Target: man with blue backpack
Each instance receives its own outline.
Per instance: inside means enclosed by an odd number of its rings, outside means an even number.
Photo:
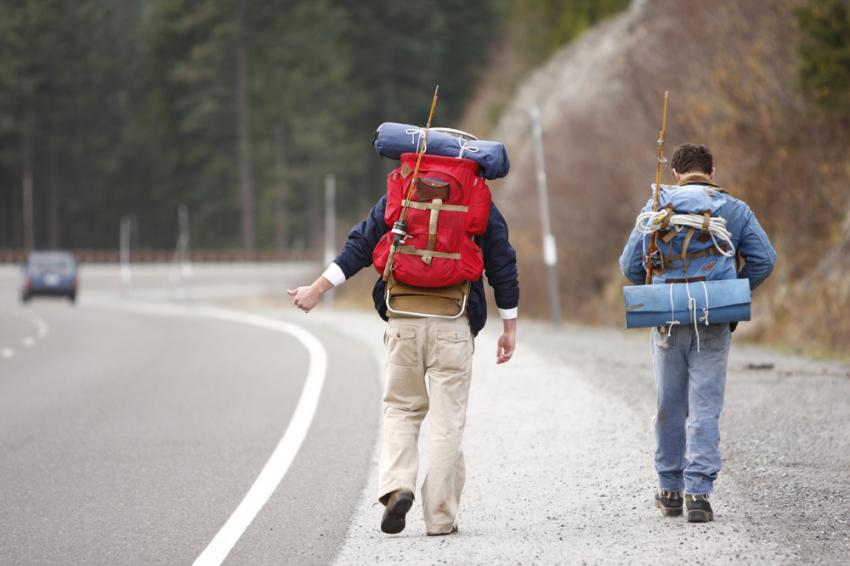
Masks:
[[[710,324],[708,281],[748,279],[750,289],[754,289],[768,277],[774,266],[776,254],[767,236],[750,208],[714,183],[715,170],[712,153],[703,145],[683,144],[672,154],[671,163],[677,186],[661,186],[659,209],[653,210],[652,199],[642,211],[620,258],[621,272],[635,285],[644,285],[649,266],[653,285],[667,284],[672,311],[675,284],[683,284],[692,313],[691,323],[681,323],[671,314],[669,322],[651,330],[652,357],[657,388],[656,441],[655,463],[659,484],[654,501],[664,516],[681,516],[685,506],[688,522],[706,522],[715,519],[709,498],[721,467],[719,440],[719,418],[723,408],[727,365],[732,332],[737,323]],[[701,318],[695,306],[703,292],[705,299]],[[655,231],[653,244],[647,244]]]

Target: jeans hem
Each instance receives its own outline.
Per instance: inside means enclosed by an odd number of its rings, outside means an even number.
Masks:
[[[659,478],[658,483],[659,489],[669,491],[680,492],[684,491],[685,487],[684,481],[680,480],[677,482],[672,482],[663,478]]]

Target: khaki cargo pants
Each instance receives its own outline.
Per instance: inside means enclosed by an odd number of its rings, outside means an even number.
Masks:
[[[465,426],[474,342],[467,317],[463,316],[454,320],[431,318],[394,318],[389,321],[384,339],[387,353],[387,383],[384,398],[383,443],[380,461],[379,500],[396,489],[408,489],[415,492],[417,472],[419,467],[418,442],[420,427],[427,413],[431,414],[429,437],[429,466],[422,490],[423,508],[427,533],[444,533],[450,531],[454,525],[459,502],[465,479],[465,470],[461,442]]]

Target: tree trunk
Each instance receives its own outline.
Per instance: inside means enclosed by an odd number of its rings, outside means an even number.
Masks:
[[[34,224],[33,201],[33,160],[32,139],[30,135],[25,135],[22,159],[22,195],[24,246],[25,251],[31,251],[34,246]]]
[[[236,90],[238,153],[240,180],[240,196],[242,215],[243,248],[249,257],[253,255],[255,248],[254,199],[250,121],[250,112],[248,86],[248,75],[244,28],[245,24],[244,18],[245,4],[244,0],[239,0],[239,29],[237,34],[236,57]]]
[[[48,163],[49,171],[48,215],[49,227],[49,237],[48,241],[50,249],[57,249],[61,247],[61,192],[59,186],[59,178],[55,158],[56,153],[50,150]]]
[[[282,252],[287,249],[286,227],[287,219],[286,205],[283,199],[279,199],[276,204],[275,215],[275,238],[278,251]]]

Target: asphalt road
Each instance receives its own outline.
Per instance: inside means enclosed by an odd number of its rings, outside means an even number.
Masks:
[[[712,498],[717,521],[699,526],[661,516],[654,508],[653,435],[650,426],[655,398],[646,333],[520,322],[517,353],[509,365],[494,364],[499,324],[493,320],[477,339],[465,449],[468,474],[455,537],[426,537],[418,500],[408,517],[408,528],[398,536],[385,536],[377,529],[382,509],[375,502],[381,387],[382,323],[373,313],[318,309],[308,316],[294,310],[282,293],[286,286],[315,277],[317,266],[196,266],[189,285],[178,286],[170,266],[134,271],[131,288],[122,297],[117,269],[86,268],[78,307],[61,300],[36,300],[24,308],[15,302],[16,271],[0,268],[0,564],[191,564],[229,521],[297,418],[314,359],[295,336],[248,322],[246,312],[267,321],[285,321],[317,338],[327,355],[327,375],[309,429],[286,474],[230,551],[226,564],[360,565],[365,564],[848,564],[850,536],[850,366],[744,345],[737,334],[730,359],[726,407],[721,420],[724,467]],[[239,314],[236,321],[210,315],[204,305],[222,305]]]
[[[288,426],[303,388],[310,361],[307,350],[289,335],[246,324],[196,315],[194,304],[268,292],[277,292],[304,276],[306,266],[281,268],[233,267],[195,269],[191,293],[171,287],[168,268],[152,268],[135,272],[129,301],[119,302],[116,271],[105,268],[83,269],[79,306],[57,299],[34,300],[24,308],[15,301],[16,272],[7,268],[0,273],[0,509],[0,564],[191,564],[241,502]],[[300,325],[318,338],[328,354],[328,367],[322,395],[307,436],[285,478],[229,554],[228,564],[320,564],[330,562],[344,536],[367,475],[378,426],[379,381],[375,361],[350,340],[341,340],[332,328]],[[187,307],[179,315],[144,306],[146,301],[171,298],[179,293]]]

